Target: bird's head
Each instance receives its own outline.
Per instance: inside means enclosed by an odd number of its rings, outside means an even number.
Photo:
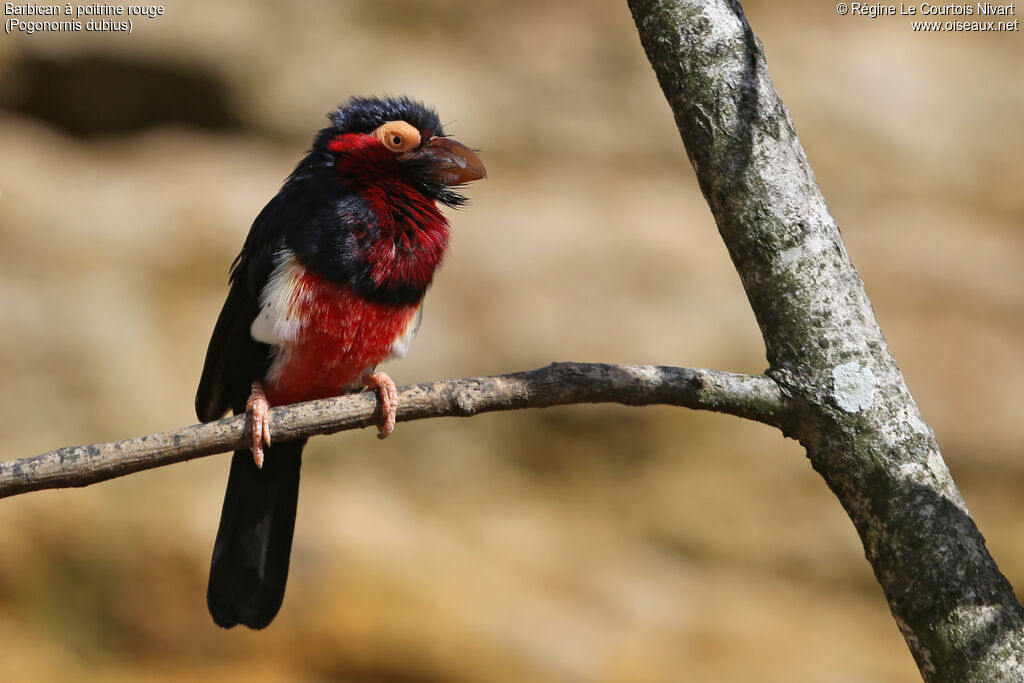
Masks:
[[[328,116],[332,125],[322,131],[313,150],[329,155],[331,163],[345,182],[357,187],[371,187],[391,184],[398,181],[412,187],[425,197],[450,206],[458,206],[465,202],[465,198],[452,188],[476,180],[486,178],[486,171],[482,162],[470,148],[446,135],[436,112],[423,104],[404,97],[391,98],[355,97]]]

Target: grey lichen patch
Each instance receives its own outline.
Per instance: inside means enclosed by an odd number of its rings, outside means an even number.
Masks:
[[[798,263],[803,254],[803,250],[801,246],[795,246],[784,250],[779,253],[774,265],[775,272],[778,273],[790,270],[794,265]]]
[[[989,628],[998,621],[1000,614],[999,609],[990,605],[980,604],[978,605],[959,605],[950,613],[951,632],[954,637],[961,634],[965,637],[970,637]]]
[[[832,397],[836,405],[843,410],[850,413],[857,413],[867,409],[874,403],[876,382],[875,376],[871,369],[854,361],[837,366],[832,370],[833,386]]]

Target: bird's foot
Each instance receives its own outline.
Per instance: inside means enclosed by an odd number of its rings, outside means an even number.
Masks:
[[[384,439],[395,429],[398,400],[398,394],[396,386],[392,379],[385,372],[375,372],[366,376],[364,383],[368,388],[376,390],[380,397],[382,420],[378,427],[378,439]]]
[[[246,405],[246,411],[252,415],[252,448],[253,458],[257,468],[261,469],[264,461],[264,446],[270,447],[271,443],[271,426],[269,414],[270,406],[260,382],[256,381],[252,385],[251,393]]]

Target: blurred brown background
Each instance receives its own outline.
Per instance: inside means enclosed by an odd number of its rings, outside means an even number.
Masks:
[[[406,93],[436,105],[454,136],[482,150],[491,178],[471,188],[472,206],[453,215],[454,247],[428,299],[424,324],[408,358],[388,368],[399,383],[528,369],[556,359],[675,364],[758,372],[766,365],[756,325],[700,193],[623,1],[362,2],[170,0],[165,15],[122,33],[6,35],[0,41],[0,348],[2,460],[192,424],[192,401],[209,333],[226,290],[227,269],[254,217],[307,147],[327,112],[351,94]],[[228,466],[227,455],[169,467],[78,490],[36,493],[0,501],[0,681],[346,681],[374,683],[721,681],[913,681],[919,678],[847,518],[794,443],[759,425],[671,408],[581,407],[404,424],[384,443],[367,430],[314,439],[307,451],[290,583],[283,610],[266,632],[219,631],[205,612],[205,579]],[[1024,477],[1020,388],[1024,383],[1024,193],[1024,91],[1020,34],[916,34],[904,19],[839,17],[830,3],[747,1],[745,7],[889,342],[999,565],[1018,588],[1024,586]]]

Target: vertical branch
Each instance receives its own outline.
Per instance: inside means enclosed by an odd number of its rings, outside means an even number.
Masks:
[[[761,329],[772,376],[798,404],[798,414],[784,429],[806,447],[812,464],[840,500],[856,528],[894,616],[926,680],[986,681],[1024,679],[1024,610],[993,561],[941,457],[934,435],[923,421],[881,333],[862,284],[850,260],[787,113],[770,80],[761,45],[750,28],[737,0],[628,0],[642,42],[670,106],[703,193],[710,206]]]

